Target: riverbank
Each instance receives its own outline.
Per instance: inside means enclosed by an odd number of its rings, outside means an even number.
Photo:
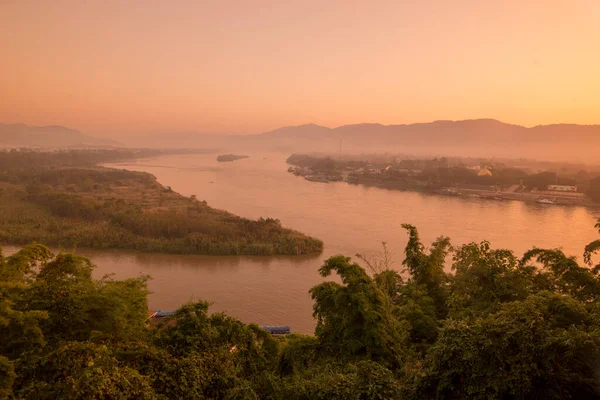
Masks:
[[[503,165],[486,164],[467,167],[459,160],[453,160],[457,165],[451,165],[447,159],[421,160],[381,160],[377,163],[361,160],[338,160],[314,156],[293,154],[287,160],[289,173],[302,177],[308,181],[321,183],[340,182],[384,189],[416,192],[458,197],[478,198],[498,201],[518,201],[548,205],[562,205],[600,208],[600,203],[597,193],[600,189],[597,182],[599,178],[594,178],[586,172],[565,172],[560,185],[558,174],[551,171],[531,172]]]
[[[534,191],[525,193],[506,190],[496,190],[474,189],[463,187],[459,185],[452,187],[430,187],[422,185],[413,185],[400,182],[391,182],[379,181],[371,179],[358,179],[347,183],[392,190],[408,191],[463,198],[473,198],[496,201],[517,201],[547,205],[555,205],[580,206],[592,208],[600,208],[600,203],[595,202],[585,196],[574,196],[563,193],[559,193],[547,191]]]
[[[279,220],[270,218],[254,220],[239,217],[225,211],[215,209],[195,197],[185,197],[162,185],[151,174],[79,164],[58,165],[55,158],[64,157],[64,153],[55,156],[44,154],[45,163],[33,163],[36,167],[29,167],[23,162],[15,169],[3,171],[0,181],[0,243],[24,244],[36,241],[59,247],[72,248],[79,246],[100,249],[127,249],[151,252],[215,255],[298,255],[322,252],[323,245],[321,241],[282,226]],[[22,157],[37,157],[25,153]]]

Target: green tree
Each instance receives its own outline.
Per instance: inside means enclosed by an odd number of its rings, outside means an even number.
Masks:
[[[594,241],[590,243],[585,247],[584,254],[584,260],[589,266],[593,266],[593,262],[592,258],[594,254],[600,251],[600,239]],[[594,273],[600,273],[600,262],[594,266]],[[600,234],[600,220],[599,218],[595,227]]]
[[[590,180],[589,184],[589,188],[587,194],[588,194],[590,198],[597,202],[600,202],[600,176],[599,176]]]
[[[525,299],[528,295],[530,271],[519,268],[519,263],[512,251],[501,249],[492,249],[489,243],[485,241],[479,244],[471,243],[457,248],[454,254],[452,268],[454,275],[452,283],[450,306],[452,317],[463,317],[471,315],[483,314],[496,311],[502,303]]]
[[[400,321],[407,321],[410,325],[410,341],[413,345],[413,349],[422,352],[426,350],[428,346],[435,342],[441,323],[436,314],[436,305],[434,299],[429,296],[425,285],[418,285],[414,283],[409,283],[401,288],[398,297],[398,306],[394,309],[394,314]]]
[[[448,289],[449,279],[444,270],[446,258],[451,248],[450,239],[446,237],[439,237],[432,245],[427,255],[424,245],[421,243],[417,229],[413,226],[408,224],[403,224],[402,227],[408,231],[409,239],[405,249],[405,253],[406,257],[403,263],[411,278],[409,282],[418,285],[425,285],[428,296],[432,298],[435,303],[437,317],[444,318],[447,312]]]
[[[13,384],[16,377],[14,370],[14,366],[12,362],[7,358],[3,356],[0,356],[0,400],[12,398],[13,394]]]
[[[305,400],[311,399],[370,400],[391,400],[404,398],[402,385],[391,370],[377,362],[364,360],[354,363],[349,363],[342,367],[334,369],[324,366],[317,370],[313,369],[308,373],[286,380],[277,394],[277,398]]]
[[[137,371],[126,366],[121,366],[107,346],[92,343],[78,342],[68,342],[61,345],[56,349],[46,354],[30,356],[17,362],[17,378],[14,385],[20,388],[14,392],[18,398],[55,399],[153,399],[157,397],[150,383],[150,377],[143,376]]]
[[[44,335],[50,340],[88,340],[94,335],[104,335],[112,339],[128,340],[143,335],[146,329],[147,309],[147,299],[146,277],[117,281],[106,278],[97,281],[92,278],[93,265],[90,260],[71,254],[60,254],[42,266],[30,288],[26,299],[28,308],[32,310],[44,311],[50,316],[43,324]]]
[[[316,335],[325,351],[340,357],[349,359],[358,358],[370,359],[397,366],[401,364],[403,348],[407,338],[406,324],[393,317],[393,306],[384,293],[357,263],[352,263],[350,258],[339,256],[328,258],[319,271],[324,278],[336,271],[343,283],[325,282],[312,288],[310,292],[314,302],[314,315],[317,320]]]
[[[445,399],[535,398],[542,399],[591,399],[600,396],[595,376],[600,352],[600,334],[585,306],[567,296],[545,292],[541,292],[524,300],[503,304],[498,312],[471,320],[448,320],[427,357],[426,373],[420,389],[421,396]]]
[[[196,363],[198,359],[205,359],[201,364],[208,373],[208,377],[202,377],[204,396],[210,397],[235,391],[240,387],[246,387],[259,395],[262,389],[261,383],[267,375],[276,371],[279,347],[268,332],[255,325],[247,325],[223,314],[208,315],[208,302],[199,302],[185,305],[176,311],[173,318],[160,326],[155,333],[154,343],[181,361],[193,356]]]
[[[600,281],[595,273],[588,268],[579,266],[574,257],[568,257],[560,250],[532,249],[526,253],[521,261],[522,266],[534,260],[542,267],[536,268],[533,277],[533,290],[546,290],[566,294],[582,302],[589,302],[597,300],[600,293]],[[530,266],[529,269],[535,268]]]
[[[557,175],[555,172],[545,171],[540,173],[532,175],[527,176],[524,180],[524,184],[529,187],[538,189],[539,190],[547,190],[548,186],[557,183]]]
[[[2,332],[2,340],[0,340],[0,354],[12,359],[18,358],[21,353],[43,346],[46,342],[39,324],[48,317],[45,312],[36,310],[22,309],[20,305],[27,293],[29,277],[39,263],[44,265],[53,254],[42,245],[29,245],[10,257],[4,258],[0,250],[0,328]]]

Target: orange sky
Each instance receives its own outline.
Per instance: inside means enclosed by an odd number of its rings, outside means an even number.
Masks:
[[[525,125],[567,122],[586,124],[600,123],[600,0],[520,0],[389,1],[313,0],[289,1],[237,0],[94,0],[1,0],[0,5],[0,123],[60,124],[107,136],[179,131],[255,133],[286,125],[313,122],[329,126],[363,122],[404,123],[487,117]]]

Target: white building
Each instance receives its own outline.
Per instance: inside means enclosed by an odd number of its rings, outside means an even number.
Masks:
[[[577,186],[563,185],[549,185],[548,188],[549,191],[571,192],[577,192],[578,189]]]

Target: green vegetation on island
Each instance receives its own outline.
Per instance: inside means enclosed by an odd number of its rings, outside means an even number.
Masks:
[[[220,162],[231,162],[242,159],[249,158],[249,156],[245,155],[225,154],[217,156],[217,161]]]
[[[471,243],[453,249],[447,237],[440,237],[427,250],[414,227],[403,225],[409,234],[402,274],[394,269],[384,245],[383,257],[361,257],[369,272],[346,256],[329,258],[319,270],[324,278],[336,273],[340,283],[326,281],[310,289],[317,324],[314,336],[294,335],[274,337],[256,325],[248,325],[220,313],[209,315],[207,302],[188,303],[156,325],[148,322],[146,277],[121,281],[92,278],[93,263],[73,254],[53,254],[43,245],[31,244],[12,256],[0,258],[0,399],[284,399],[288,400],[329,399],[597,399],[600,395],[597,373],[600,356],[600,265],[593,266],[593,257],[600,249],[600,239],[585,247],[584,267],[558,249],[531,249],[520,260],[509,250],[493,249],[489,242]],[[451,271],[444,269],[446,256],[452,256]]]
[[[270,218],[253,221],[211,207],[194,197],[187,198],[158,183],[154,176],[146,173],[97,167],[97,163],[121,160],[147,154],[119,151],[71,151],[51,153],[27,152],[0,152],[0,242],[22,244],[38,241],[50,245],[68,248],[76,247],[132,249],[153,252],[206,254],[211,255],[292,255],[316,253],[322,251],[322,242],[282,226],[278,220]]]

